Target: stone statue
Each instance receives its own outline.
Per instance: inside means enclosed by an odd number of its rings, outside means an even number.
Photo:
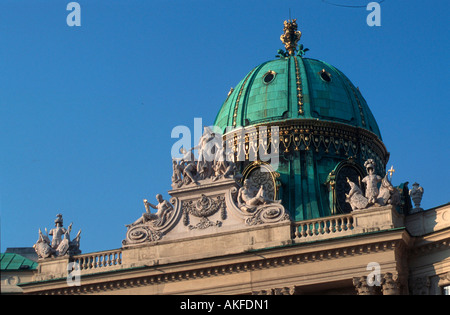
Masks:
[[[423,211],[423,210],[420,206],[420,205],[424,191],[425,190],[421,187],[419,185],[416,181],[412,186],[413,186],[413,188],[409,190],[409,194],[413,202],[415,207],[413,210],[415,212],[419,211]]]
[[[198,181],[210,178],[216,180],[221,177],[226,177],[230,175],[234,169],[234,165],[224,159],[216,163],[217,158],[222,146],[222,140],[220,136],[212,132],[211,128],[207,127],[204,127],[204,132],[201,137],[198,144],[187,151],[183,148],[179,149],[183,156],[182,158],[176,158],[172,159],[173,168],[172,183],[172,188],[179,188],[183,185],[193,183],[199,185]],[[198,158],[196,161],[193,151],[198,150]]]
[[[182,181],[182,167],[179,165],[177,160],[173,158],[172,163],[173,172],[172,179],[172,183],[175,184],[176,184]]]
[[[356,210],[363,209],[367,207],[369,203],[369,201],[365,196],[364,198],[363,193],[359,186],[354,183],[347,178],[347,182],[348,182],[350,186],[350,190],[348,194],[344,195],[346,196],[346,202],[347,202],[351,205],[352,209],[352,210]]]
[[[156,197],[158,204],[156,205],[149,203],[147,199],[143,200],[146,211],[142,216],[133,223],[131,225],[127,225],[127,227],[130,227],[145,223],[150,222],[157,227],[162,226],[170,216],[173,210],[173,206],[166,200],[164,200],[161,194],[157,194]],[[151,213],[150,207],[157,210],[156,214]]]
[[[188,150],[181,148],[180,151],[184,156],[180,158],[172,158],[172,165],[173,170],[172,179],[172,188],[178,188],[193,183],[200,185],[199,181],[207,180],[216,181],[222,178],[231,178],[236,179],[241,177],[236,174],[236,166],[232,158],[227,158],[223,142],[221,137],[213,132],[209,127],[204,127],[204,132],[199,141],[198,145]],[[193,151],[198,149],[198,159],[196,160]]]
[[[39,237],[37,242],[33,247],[38,255],[39,258],[42,259],[48,258],[52,256],[58,257],[66,255],[75,255],[81,253],[79,249],[80,243],[80,237],[81,231],[80,229],[75,238],[71,242],[70,237],[70,233],[72,229],[72,222],[66,230],[63,226],[63,222],[62,215],[58,213],[55,223],[55,228],[51,229],[47,235],[47,229],[45,229],[46,234],[43,234],[39,228]],[[50,241],[49,235],[52,236],[52,240]]]
[[[346,178],[350,186],[350,192],[346,196],[346,200],[351,206],[353,210],[363,209],[373,205],[383,206],[388,205],[399,205],[401,202],[401,197],[399,192],[392,184],[388,176],[389,172],[392,179],[392,173],[396,171],[391,166],[391,169],[387,171],[385,177],[383,178],[373,173],[375,164],[373,160],[371,158],[365,162],[364,166],[366,167],[368,175],[361,181],[366,184],[366,193],[364,197],[360,187]],[[381,184],[379,190],[377,185],[381,180]]]
[[[225,148],[221,147],[217,153],[214,161],[214,165],[213,167],[215,172],[215,176],[213,177],[213,181],[215,181],[223,177],[224,178],[229,178],[229,177],[234,175],[236,170],[235,164],[231,159],[227,160],[225,153]]]
[[[369,204],[375,204],[377,201],[378,196],[379,192],[377,184],[382,180],[381,176],[375,174],[375,163],[373,159],[369,159],[363,164],[366,168],[368,174],[367,176],[363,178],[362,182],[366,185],[366,189],[365,196],[368,200]]]
[[[398,190],[394,187],[393,186],[388,178],[388,174],[387,172],[385,176],[382,180],[377,199],[377,204],[382,206],[390,204],[392,205],[396,205],[400,204],[400,194]]]
[[[218,144],[216,140],[215,141],[216,136],[209,127],[204,127],[204,134],[200,137],[199,144],[190,150],[198,149],[198,153],[197,172],[200,179],[204,179],[208,178],[212,175],[213,171],[212,167],[212,163],[214,160],[215,154],[214,152],[215,148],[218,148]]]
[[[184,156],[180,158],[174,158],[172,161],[173,167],[172,184],[175,185],[179,188],[184,184],[188,184],[192,182],[198,185],[197,178],[197,166],[194,154],[192,152],[192,148],[188,151],[181,147],[180,151]],[[183,179],[181,179],[181,174],[183,175]]]
[[[51,247],[56,249],[60,244],[62,240],[62,236],[66,234],[66,229],[62,226],[63,224],[62,214],[57,214],[57,218],[55,221],[55,228],[51,229],[48,234],[52,236],[52,238]]]
[[[260,186],[258,191],[253,190],[248,179],[245,179],[242,187],[238,190],[237,201],[238,206],[242,211],[249,212],[254,212],[258,206],[264,205],[272,203],[281,203],[281,201],[276,201],[268,199],[265,195],[263,186]]]
[[[51,242],[49,238],[47,233],[47,229],[45,229],[46,233],[47,234],[43,234],[41,230],[39,228],[39,236],[38,240],[33,246],[39,258],[46,258],[51,257],[51,256],[54,252],[53,248],[51,246]]]
[[[133,245],[145,242],[153,242],[159,240],[163,237],[170,227],[176,214],[176,211],[170,202],[164,200],[161,194],[157,194],[155,199],[159,202],[155,205],[151,203],[146,199],[143,200],[146,212],[134,222],[131,224],[125,225],[127,228],[126,238],[122,241],[122,245]],[[151,208],[156,209],[156,213],[151,213]]]

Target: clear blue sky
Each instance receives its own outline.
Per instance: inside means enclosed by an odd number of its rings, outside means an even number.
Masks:
[[[126,1],[81,0],[81,27],[69,27],[66,23],[68,0],[0,0],[0,177],[1,249],[32,246],[38,238],[38,229],[52,228],[56,213],[63,213],[65,227],[72,221],[75,232],[82,228],[81,248],[84,253],[119,248],[126,232],[125,224],[131,223],[145,211],[142,199],[153,201],[158,192],[168,200],[172,173],[170,150],[177,139],[171,139],[171,131],[177,124],[194,128],[194,117],[202,118],[204,125],[211,125],[230,88],[235,85],[256,65],[275,58],[276,50],[284,47],[279,39],[285,18],[296,18],[303,34],[301,42],[310,49],[306,56],[326,61],[344,72],[362,92],[379,124],[384,142],[391,156],[388,166],[394,165],[393,185],[418,181],[425,190],[422,207],[429,208],[450,202],[449,167],[449,29],[450,0],[414,1],[386,0],[381,3],[381,27],[368,27],[366,8],[345,8],[326,3],[347,4],[345,0],[245,1],[192,0]],[[360,6],[370,1],[352,1]]]

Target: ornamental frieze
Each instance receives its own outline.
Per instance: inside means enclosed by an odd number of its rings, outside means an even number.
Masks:
[[[288,122],[281,122],[251,126],[230,131],[223,136],[226,144],[234,152],[237,161],[254,161],[258,159],[264,160],[262,155],[266,154],[274,153],[286,156],[293,154],[298,151],[312,151],[318,153],[322,153],[341,156],[346,158],[352,156],[360,156],[362,160],[373,159],[380,165],[386,165],[389,158],[389,154],[381,140],[373,133],[367,130],[349,125],[333,122],[328,122],[304,119],[306,120],[291,120]]]
[[[205,229],[212,226],[216,226],[220,227],[222,225],[222,221],[218,220],[214,222],[207,219],[220,211],[220,216],[221,220],[226,220],[226,210],[225,199],[223,196],[219,196],[209,197],[203,194],[202,194],[200,198],[196,200],[182,201],[183,224],[190,229]],[[192,216],[201,220],[195,225],[190,224]]]

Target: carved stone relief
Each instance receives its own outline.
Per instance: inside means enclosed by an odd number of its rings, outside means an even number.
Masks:
[[[220,215],[222,220],[226,220],[226,210],[225,199],[223,196],[219,196],[209,197],[203,194],[202,194],[200,198],[196,200],[184,201],[182,202],[183,224],[190,229],[205,229],[209,227],[216,226],[220,227],[222,225],[222,221],[218,220],[214,222],[207,218],[213,215],[220,211]],[[193,217],[201,220],[193,226],[191,219]]]
[[[264,171],[260,168],[257,168],[251,172],[247,178],[249,181],[250,188],[254,190],[258,190],[262,185],[264,190],[266,198],[269,200],[275,200],[275,197],[276,189],[274,181],[270,172]]]

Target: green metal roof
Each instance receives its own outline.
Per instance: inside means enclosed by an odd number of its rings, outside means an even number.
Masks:
[[[296,119],[310,119],[337,122],[363,128],[372,132],[381,140],[381,135],[376,121],[373,115],[361,93],[341,71],[323,61],[295,56],[291,56],[266,62],[256,67],[242,79],[227,98],[219,111],[214,124],[224,131],[226,127],[234,127],[254,125],[263,123]],[[268,73],[274,73],[274,78],[270,81],[265,78]],[[325,76],[320,75],[325,71]]]
[[[1,267],[1,271],[24,270],[34,270],[38,267],[38,263],[33,261],[18,254],[12,253],[1,253],[0,256]]]
[[[364,161],[370,158],[378,161],[377,171],[383,176],[388,156],[384,151],[379,127],[366,101],[358,89],[340,70],[325,62],[315,59],[283,54],[280,58],[265,62],[254,68],[231,90],[217,115],[214,124],[226,133],[236,128],[263,125],[284,127],[284,147],[280,146],[280,159],[276,171],[280,175],[277,179],[279,187],[278,198],[296,221],[311,219],[349,211],[345,206],[337,207],[337,200],[328,182],[328,176],[339,163],[344,163],[346,176],[340,176],[336,185],[340,189],[347,189],[346,177],[359,177],[363,174],[357,173],[349,161],[349,157],[363,170]],[[320,144],[311,148],[306,143],[302,146],[300,134],[307,140],[312,135],[318,135],[314,141]],[[300,125],[313,126],[316,130],[299,130],[294,129]],[[352,152],[340,149],[339,144],[352,148]],[[368,131],[367,135],[362,136],[361,130]],[[298,146],[294,149],[293,142],[297,141]],[[334,145],[330,150],[326,143]],[[242,168],[251,160],[243,162]],[[322,140],[325,147],[319,147]],[[380,140],[380,145],[374,140]]]

